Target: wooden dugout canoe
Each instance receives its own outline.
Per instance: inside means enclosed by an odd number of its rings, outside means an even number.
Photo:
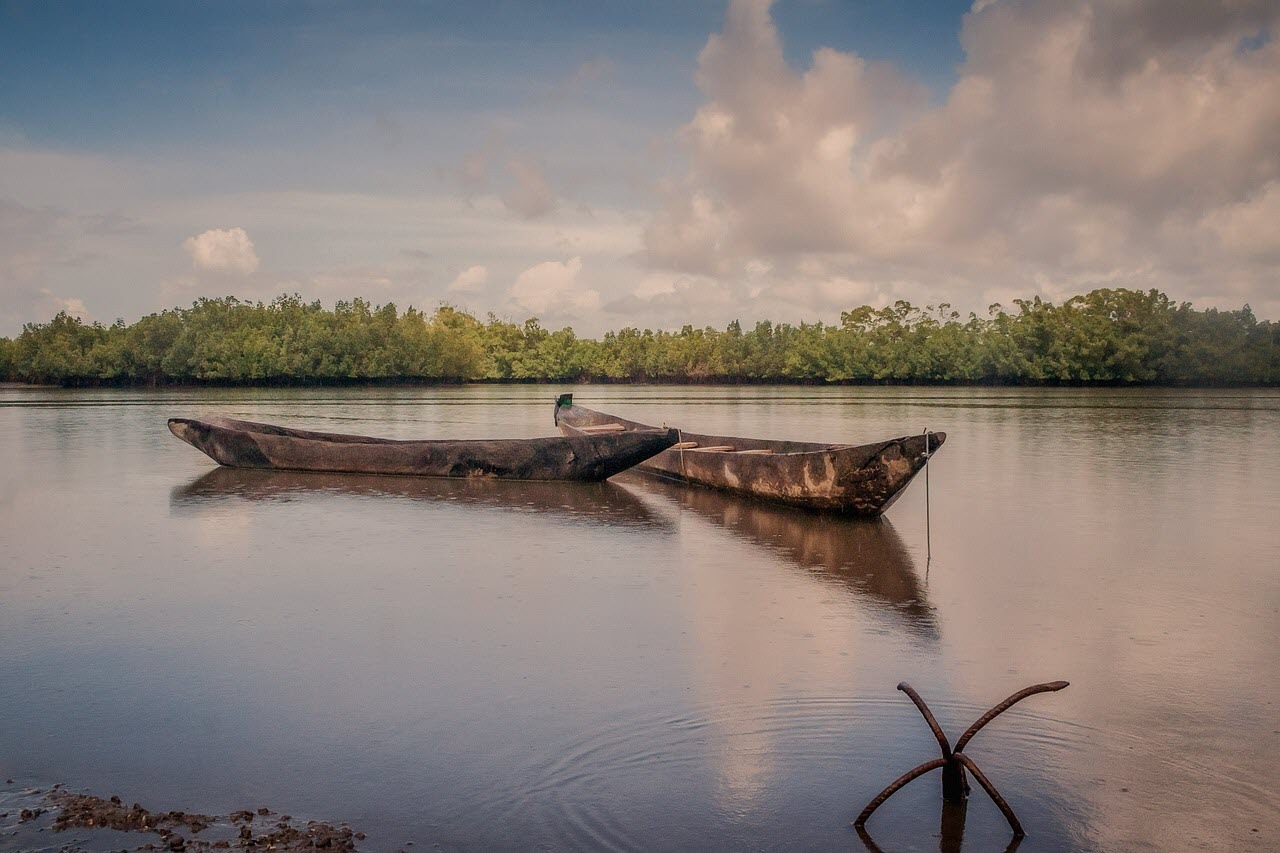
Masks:
[[[637,472],[730,492],[772,502],[862,517],[877,517],[889,508],[946,438],[945,433],[906,436],[866,445],[830,444],[759,439],[693,433],[681,430],[678,444],[636,465]],[[564,435],[628,434],[656,428],[572,404],[572,395],[565,394],[557,402],[554,420]]]
[[[228,467],[347,473],[409,475],[440,477],[471,477],[557,481],[600,481],[629,468],[676,443],[677,430],[653,429],[604,434],[586,434],[525,439],[462,440],[396,440],[353,435],[322,433],[220,417],[200,419],[174,418],[167,421],[171,433]]]

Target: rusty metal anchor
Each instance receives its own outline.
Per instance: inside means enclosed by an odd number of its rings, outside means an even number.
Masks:
[[[922,764],[902,775],[868,803],[853,824],[860,832],[871,815],[892,795],[915,779],[935,769],[942,769],[943,801],[960,802],[968,796],[969,788],[965,771],[971,773],[1007,819],[1016,839],[1025,836],[1025,832],[1010,806],[980,769],[962,750],[979,731],[999,715],[1023,699],[1038,693],[1059,691],[1070,685],[1068,681],[1055,681],[1030,686],[1013,694],[978,718],[959,738],[953,748],[929,708],[917,692],[906,681],[897,685],[897,689],[906,693],[920,711],[935,737],[941,749],[942,757]]]

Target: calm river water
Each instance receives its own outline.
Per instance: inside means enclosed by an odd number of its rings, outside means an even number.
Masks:
[[[419,849],[863,849],[849,824],[868,800],[900,773],[938,754],[928,729],[896,683],[911,681],[954,737],[990,705],[1031,682],[1069,679],[1068,690],[1030,698],[983,731],[967,750],[1011,803],[1029,832],[1020,850],[1276,849],[1280,842],[1280,399],[1276,391],[534,387],[125,392],[0,388],[0,784],[0,791],[62,784],[159,808],[221,812],[263,805],[301,817],[351,822],[372,850]],[[932,562],[926,560],[924,478],[878,523],[836,521],[625,476],[605,485],[499,484],[223,470],[166,431],[167,416],[211,413],[397,438],[551,435],[552,398],[564,389],[592,408],[719,433],[859,443],[932,428],[950,436],[930,467]],[[897,793],[867,825],[876,846],[889,850],[1001,850],[1010,838],[1001,815],[975,785],[963,826],[942,827],[937,774]],[[18,833],[13,815],[0,820],[0,846],[60,845],[63,838]]]

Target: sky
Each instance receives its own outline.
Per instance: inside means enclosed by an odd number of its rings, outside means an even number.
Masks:
[[[0,0],[0,336],[63,311],[105,324],[223,294],[256,301],[291,292],[329,304],[354,297],[429,310],[442,303],[592,335],[627,326],[674,328],[760,320],[838,322],[842,310],[903,300],[986,314],[989,305],[1037,295],[1056,301],[1099,287],[1159,288],[1176,299],[1280,320],[1280,2],[1270,0],[979,0],[900,3],[896,0],[560,0],[388,3],[309,2],[113,3]]]

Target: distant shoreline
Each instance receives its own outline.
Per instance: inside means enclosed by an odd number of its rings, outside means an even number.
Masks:
[[[489,315],[485,320],[443,304],[432,314],[354,299],[329,309],[286,294],[269,303],[246,303],[231,297],[198,300],[192,306],[149,315],[130,325],[87,323],[62,311],[46,324],[27,324],[17,339],[0,338],[0,378],[68,386],[217,387],[383,385],[449,385],[467,382],[667,384],[1036,387],[1266,387],[1280,385],[1280,324],[1257,319],[1247,305],[1236,311],[1198,310],[1154,290],[1099,289],[1056,305],[1038,298],[1015,301],[1016,311],[992,305],[988,317],[962,316],[946,305],[917,307],[903,301],[881,308],[865,305],[842,312],[839,324],[758,322],[749,328],[735,320],[723,329],[685,325],[678,331],[622,328],[595,338],[579,337],[570,326],[549,331],[535,317],[518,324]]]
[[[427,378],[404,377],[372,379],[328,379],[241,381],[229,380],[166,382],[76,381],[61,383],[9,381],[0,382],[0,388],[18,389],[37,388],[65,390],[124,389],[170,390],[275,388],[282,389],[311,388],[453,388],[487,386],[516,386],[577,387],[588,385],[651,387],[802,387],[933,388],[1076,389],[1261,390],[1280,388],[1280,382],[1192,383],[1102,381],[953,381],[896,379],[890,380],[867,380],[767,379],[717,377],[709,379],[658,379],[636,380],[601,377],[583,377],[571,379],[496,379],[446,380]]]

